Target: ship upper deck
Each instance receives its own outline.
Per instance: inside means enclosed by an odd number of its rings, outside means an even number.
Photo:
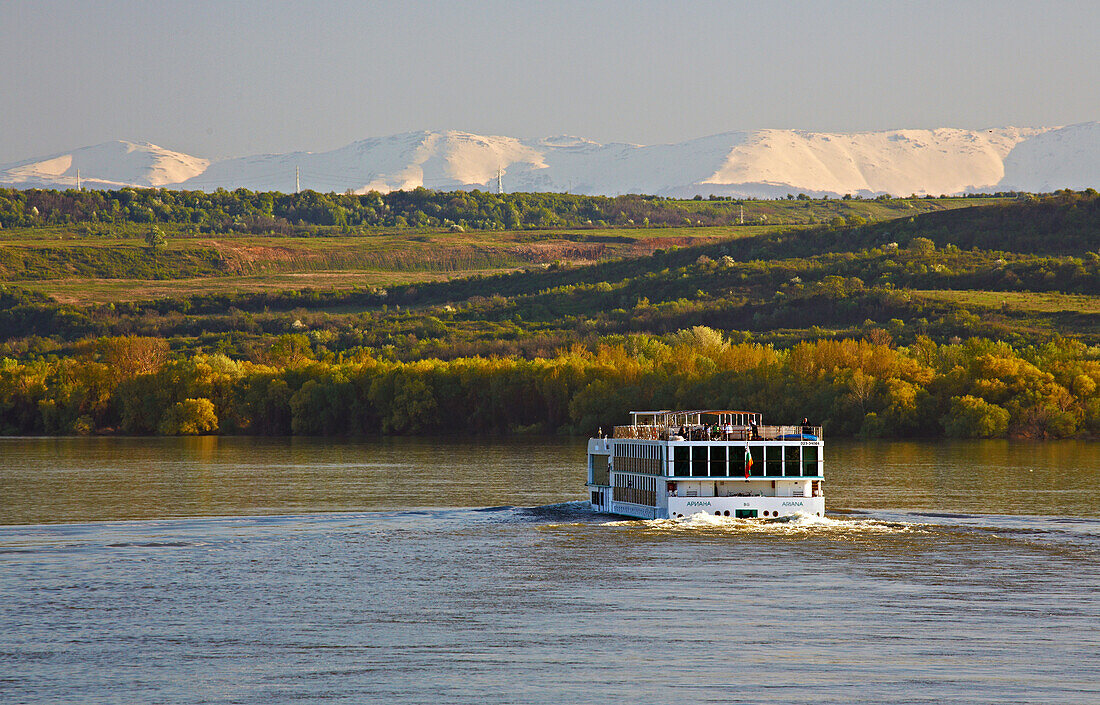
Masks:
[[[763,425],[761,413],[756,412],[732,410],[662,410],[658,411],[631,411],[632,424],[628,426],[614,426],[613,439],[631,439],[673,441],[739,441],[762,440],[792,440],[810,436],[822,439],[822,427],[808,424],[790,425]]]

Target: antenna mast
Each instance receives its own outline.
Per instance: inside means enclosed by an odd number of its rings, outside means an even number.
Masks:
[[[82,188],[80,172],[79,168],[78,167],[76,176],[77,188],[78,191],[82,191]]]
[[[295,170],[295,194],[300,193],[300,167],[296,165]]]
[[[498,195],[502,194],[504,193],[502,183],[502,170],[498,164],[497,179]]]
[[[739,205],[739,224],[742,225],[744,224],[744,220],[743,205]]]

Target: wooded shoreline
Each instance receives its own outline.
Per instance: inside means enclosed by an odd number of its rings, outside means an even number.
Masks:
[[[134,337],[106,338],[88,342],[77,355],[65,358],[0,361],[0,434],[149,434],[346,435],[461,433],[488,434],[535,432],[586,434],[621,423],[632,409],[689,408],[742,408],[760,411],[773,422],[808,417],[830,436],[1095,438],[1100,430],[1100,363],[1085,345],[1068,339],[1023,349],[981,338],[942,346],[925,337],[906,347],[865,340],[823,340],[798,344],[786,350],[758,344],[731,344],[717,331],[700,326],[668,336],[634,335],[617,344],[576,345],[551,358],[464,358],[407,362],[381,359],[365,354],[314,359],[306,336],[283,335],[271,345],[268,363],[234,360],[222,354],[173,355],[162,339]]]

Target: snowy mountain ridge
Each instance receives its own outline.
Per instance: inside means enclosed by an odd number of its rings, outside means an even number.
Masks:
[[[176,152],[149,143],[116,141],[0,166],[0,185],[19,188],[75,188],[79,177],[84,188],[158,187],[203,190],[244,188],[259,191],[294,191],[297,172],[302,189],[359,193],[423,187],[441,190],[471,189],[496,190],[498,171],[505,191],[545,191],[600,195],[636,193],[682,197],[716,195],[740,197],[774,197],[796,192],[814,195],[942,194],[1015,190],[1039,192],[1100,186],[1100,121],[1062,127],[967,130],[950,128],[838,133],[770,129],[730,132],[673,144],[647,145],[596,142],[581,137],[561,136],[533,139],[479,135],[460,131],[414,132],[362,140],[332,151],[273,154],[211,160]]]

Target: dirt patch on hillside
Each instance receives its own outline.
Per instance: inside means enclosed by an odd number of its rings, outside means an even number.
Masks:
[[[607,245],[599,243],[548,242],[524,244],[514,250],[519,258],[535,263],[544,263],[559,260],[565,260],[577,262],[585,262],[596,261],[607,253]]]
[[[682,236],[684,237],[660,237],[641,239],[637,240],[629,249],[629,254],[636,256],[647,255],[658,249],[667,249],[671,247],[687,247],[714,242],[716,238]]]
[[[287,247],[234,244],[218,241],[209,241],[208,245],[217,251],[224,264],[226,271],[236,273],[245,273],[275,269],[285,269],[296,263],[316,262],[323,259],[318,253],[292,249]]]

